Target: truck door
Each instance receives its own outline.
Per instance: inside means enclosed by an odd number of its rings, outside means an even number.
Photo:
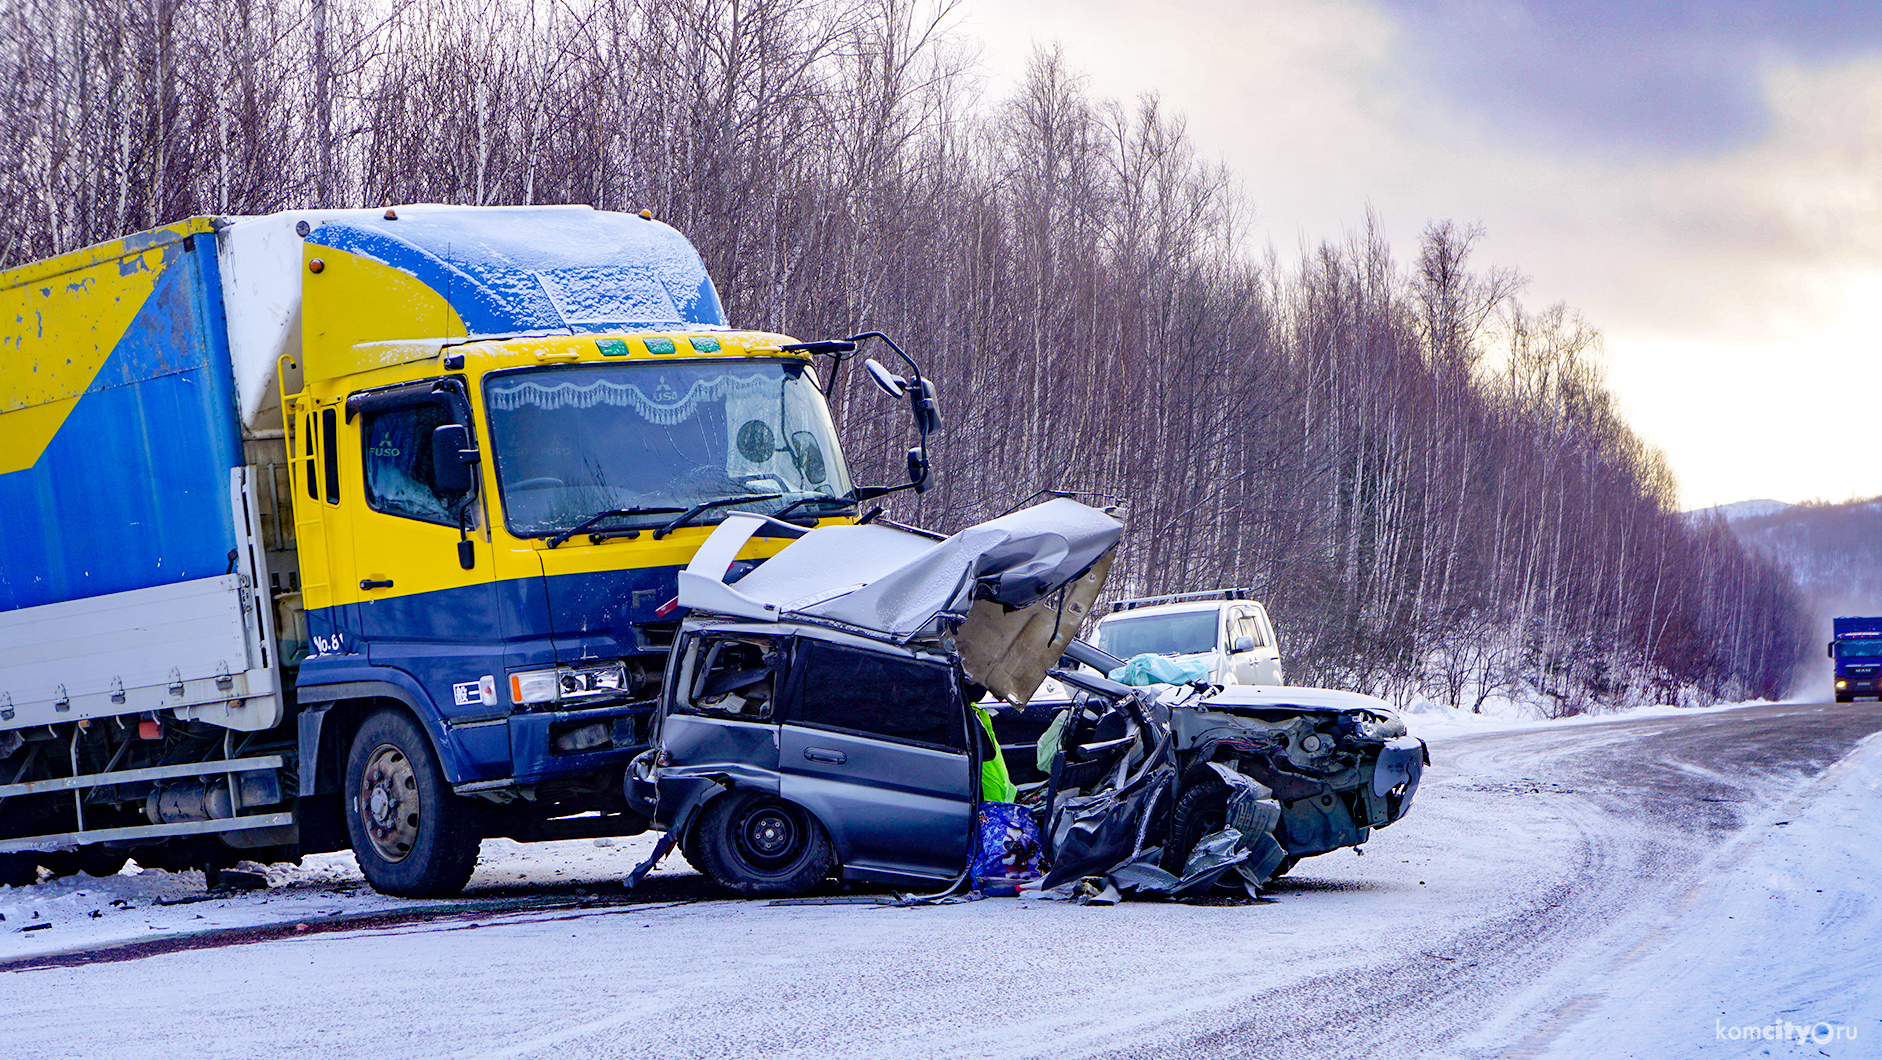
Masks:
[[[935,878],[952,877],[965,865],[973,796],[973,764],[968,753],[966,709],[951,666],[803,638],[798,641],[779,739],[780,795],[814,812],[825,825],[845,866],[853,869]]]
[[[403,670],[424,688],[443,715],[472,770],[484,778],[508,775],[510,753],[502,684],[505,640],[501,609],[496,606],[491,548],[486,535],[480,468],[472,464],[474,485],[465,493],[441,488],[433,450],[433,433],[445,425],[463,424],[474,447],[474,424],[463,389],[436,380],[354,395],[346,402],[353,466],[343,456],[341,472],[351,471],[361,502],[350,507],[353,568],[346,578],[357,591],[359,632],[371,664]]]

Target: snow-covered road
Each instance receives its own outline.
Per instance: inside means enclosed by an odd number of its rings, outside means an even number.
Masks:
[[[1085,906],[1013,899],[914,909],[717,902],[676,856],[654,879],[646,904],[580,906],[584,900],[621,900],[616,882],[647,844],[488,844],[466,910],[413,918],[412,905],[363,892],[345,856],[316,857],[262,894],[165,906],[154,900],[200,895],[200,878],[153,873],[0,891],[0,964],[79,949],[109,959],[0,974],[0,1055],[40,1057],[301,1056],[471,1057],[1546,1056],[1882,1056],[1882,991],[1870,969],[1882,945],[1882,823],[1875,811],[1882,769],[1882,707],[1862,705],[1753,707],[1438,737],[1417,807],[1363,849],[1306,860],[1266,904]],[[1809,1043],[1745,1040],[1748,1030],[1813,1037]]]

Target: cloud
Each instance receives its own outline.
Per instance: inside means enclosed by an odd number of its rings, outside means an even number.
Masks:
[[[1745,0],[1673,3],[1622,0],[1380,0],[1404,30],[1402,59],[1460,110],[1476,113],[1502,134],[1538,143],[1653,157],[1677,157],[1727,149],[1753,142],[1768,132],[1771,116],[1763,89],[1765,66],[1781,62],[1831,63],[1882,47],[1882,13],[1871,0],[1810,3]]]
[[[1882,354],[1870,315],[1882,292],[1882,9],[1875,4],[1690,4],[1460,0],[1210,0],[1171,8],[1140,0],[1008,0],[975,8],[966,30],[987,39],[989,67],[1016,76],[1033,41],[1057,41],[1097,95],[1126,99],[1152,89],[1186,118],[1203,156],[1222,157],[1244,180],[1259,232],[1282,250],[1339,238],[1374,209],[1401,255],[1410,255],[1426,222],[1445,218],[1485,225],[1476,265],[1516,266],[1532,278],[1524,298],[1537,305],[1566,301],[1605,334],[1612,382],[1638,432],[1667,451],[1690,505],[1766,496],[1794,500],[1882,493],[1882,463],[1865,452],[1868,394],[1882,393]]]

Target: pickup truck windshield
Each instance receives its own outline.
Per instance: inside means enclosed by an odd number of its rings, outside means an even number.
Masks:
[[[1865,659],[1882,658],[1882,638],[1866,638],[1838,642],[1837,649],[1839,657],[1845,659]]]
[[[1122,660],[1141,654],[1180,655],[1198,654],[1216,650],[1218,611],[1204,610],[1104,620],[1097,629],[1097,645],[1104,651]]]
[[[701,362],[592,364],[527,369],[490,375],[484,382],[490,429],[507,525],[518,536],[550,536],[612,509],[662,508],[679,512],[701,502],[754,495],[750,506],[734,503],[703,513],[696,521],[716,521],[735,509],[773,511],[808,497],[848,497],[851,488],[825,405],[805,365],[792,362],[709,361]],[[623,516],[614,526],[659,525],[671,515]]]

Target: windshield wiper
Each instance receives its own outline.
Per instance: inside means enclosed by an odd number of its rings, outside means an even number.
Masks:
[[[667,514],[684,510],[671,506],[651,506],[609,510],[598,513],[569,529],[548,538],[545,545],[551,550],[564,543],[574,536],[595,526],[606,519],[648,514]]]
[[[655,540],[660,540],[698,515],[710,509],[746,502],[781,499],[784,495],[778,492],[769,494],[754,494],[703,501],[693,506],[659,528],[652,535]],[[671,511],[678,509],[665,509]]]
[[[816,502],[832,503],[840,507],[856,507],[859,502],[853,499],[824,495],[813,495],[799,500],[787,505],[775,512],[771,513],[771,517],[782,519],[785,515],[802,506]]]

